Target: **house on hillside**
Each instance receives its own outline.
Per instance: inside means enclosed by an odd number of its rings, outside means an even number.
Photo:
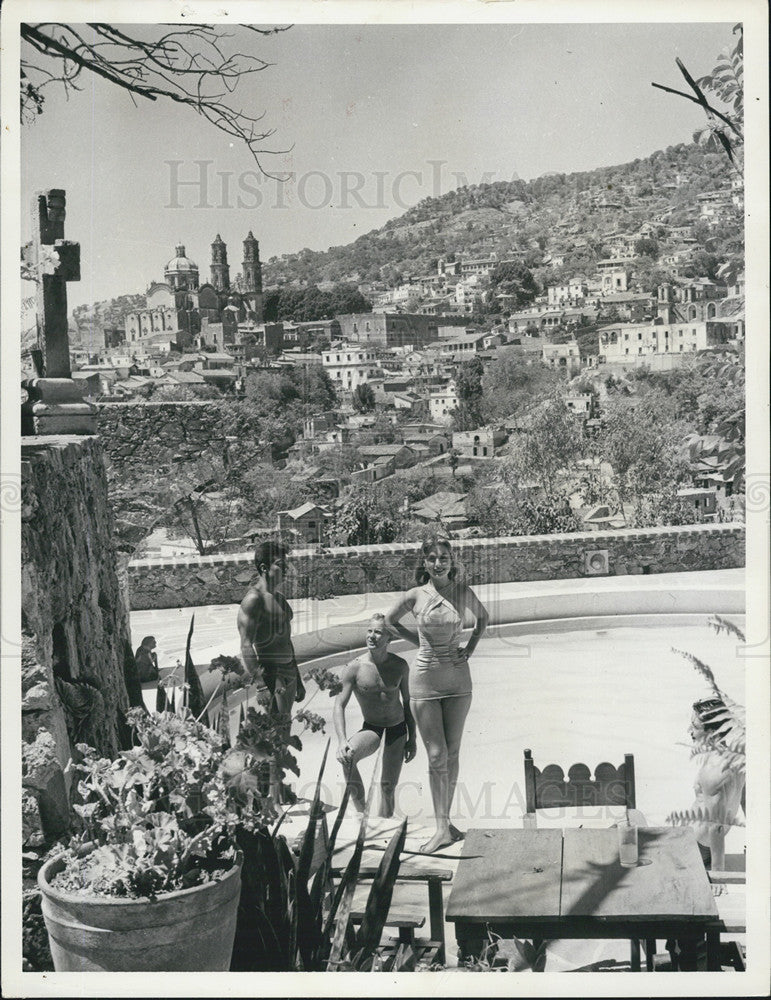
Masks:
[[[585,420],[589,419],[592,415],[592,402],[593,398],[591,393],[571,393],[564,396],[564,401],[567,408],[573,414]]]
[[[623,511],[612,509],[607,505],[599,505],[594,507],[580,509],[575,511],[582,523],[583,530],[599,532],[626,527],[627,521]]]
[[[395,468],[404,468],[414,463],[416,457],[414,449],[405,444],[389,444],[363,445],[358,447],[359,454],[365,461],[373,463],[380,459],[388,459],[392,460]]]
[[[453,432],[452,443],[454,449],[463,457],[478,458],[493,457],[498,449],[508,440],[508,434],[503,427],[486,426],[467,431]]]
[[[405,391],[403,392],[396,392],[387,397],[391,404],[397,409],[414,413],[424,401],[424,397],[412,391]]]
[[[352,483],[373,483],[394,474],[396,468],[393,458],[389,456],[381,456],[381,457],[359,469],[353,470],[349,475]]]
[[[466,504],[467,494],[442,491],[413,504],[410,509],[414,518],[425,523],[437,523],[450,530],[458,530],[468,527],[468,518],[466,510]]]
[[[292,475],[291,482],[308,488],[317,500],[322,499],[336,499],[340,493],[340,480],[333,476],[325,474],[319,466],[312,466],[304,468]]]
[[[545,365],[571,377],[579,373],[581,369],[581,362],[579,346],[575,340],[562,344],[545,344],[542,350],[542,359]]]
[[[445,433],[427,432],[403,431],[404,443],[414,447],[427,448],[427,455],[433,456],[443,454],[447,452],[451,446],[449,435]]]
[[[676,495],[686,501],[705,521],[715,520],[717,512],[718,498],[718,492],[716,488],[692,487],[686,487],[678,490]]]
[[[293,532],[307,544],[314,544],[327,542],[329,524],[333,516],[328,508],[311,502],[307,502],[296,508],[278,512],[277,530],[280,534]]]
[[[451,423],[453,411],[458,410],[459,402],[455,383],[452,381],[445,386],[433,389],[429,396],[429,412],[431,419],[437,422],[447,424]]]

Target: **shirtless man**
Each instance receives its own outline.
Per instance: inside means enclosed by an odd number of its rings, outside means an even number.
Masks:
[[[299,672],[291,639],[291,621],[294,613],[280,590],[288,568],[288,549],[278,541],[265,541],[256,548],[254,559],[257,574],[239,608],[237,619],[245,683],[263,680],[271,697],[268,713],[279,720],[285,743],[289,743],[291,728],[291,714],[293,703],[304,699],[305,691]],[[270,765],[270,784],[276,801],[282,801],[281,783],[284,774],[273,760]]]
[[[267,541],[257,547],[254,558],[257,575],[240,605],[237,619],[241,657],[246,673],[245,681],[263,679],[272,698],[271,711],[280,714],[290,714],[294,700],[303,700],[305,693],[296,663],[291,637],[292,610],[280,590],[288,567],[287,548],[279,542]]]
[[[385,743],[382,762],[380,816],[389,817],[393,815],[395,790],[403,762],[410,762],[416,754],[415,725],[409,706],[408,666],[405,660],[387,650],[391,637],[382,614],[374,614],[370,620],[366,637],[367,651],[346,666],[342,676],[342,689],[335,701],[333,720],[338,742],[337,758],[343,766],[352,800],[357,811],[363,812],[365,804],[364,786],[357,765],[363,759],[377,751],[383,734]],[[345,713],[351,694],[355,694],[364,718],[362,729],[347,738]]]

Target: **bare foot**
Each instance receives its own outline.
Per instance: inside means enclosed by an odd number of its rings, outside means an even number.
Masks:
[[[453,841],[455,842],[459,841],[464,840],[466,835],[465,832],[461,831],[450,822],[449,831]]]
[[[423,854],[430,854],[444,847],[450,846],[454,841],[450,832],[438,831],[428,842],[419,847],[419,852]]]

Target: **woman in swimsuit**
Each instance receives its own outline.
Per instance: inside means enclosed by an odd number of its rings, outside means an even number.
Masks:
[[[488,623],[488,613],[471,589],[458,579],[449,542],[441,537],[424,542],[416,572],[417,586],[408,591],[386,616],[386,623],[397,634],[418,646],[418,653],[410,671],[410,698],[418,728],[426,748],[429,762],[429,780],[437,830],[433,837],[419,849],[424,853],[431,853],[464,837],[450,822],[449,815],[458,777],[460,745],[465,721],[471,703],[472,689],[469,661]],[[459,645],[465,612],[473,616],[476,624],[464,648]],[[399,620],[409,612],[413,613],[417,623],[417,632],[404,627]]]

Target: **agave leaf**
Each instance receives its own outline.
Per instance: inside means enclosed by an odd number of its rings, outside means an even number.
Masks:
[[[330,744],[330,740],[328,738],[322,760],[311,806],[309,818],[302,845],[297,869],[298,879],[307,888],[314,853],[316,826],[323,813],[320,796],[320,789]]]
[[[733,622],[716,614],[708,618],[708,624],[719,634],[724,631],[737,637],[742,642],[746,642],[746,638],[742,630]]]
[[[316,966],[316,962],[321,950],[322,938],[319,922],[316,918],[308,891],[307,884],[298,876],[296,882],[297,940],[304,971],[324,971]]]
[[[334,854],[336,840],[349,799],[349,789],[346,787],[329,839],[326,854],[314,878],[311,893],[311,901],[320,927],[321,924],[323,897],[324,889],[329,881],[331,867]]]
[[[406,839],[407,819],[405,818],[396,834],[392,838],[382,858],[368,897],[364,917],[357,938],[357,943],[367,955],[373,954],[379,944],[391,904],[394,885],[397,877],[400,865],[400,855]]]
[[[272,831],[271,836],[275,838],[279,832],[280,828],[290,811],[294,808],[294,804],[290,804],[284,811],[279,818],[274,827]]]
[[[367,796],[354,851],[344,874],[331,912],[328,919],[326,934],[334,921],[334,932],[326,971],[336,971],[341,961],[344,944],[352,937],[349,925],[350,912],[359,871],[375,784],[376,777],[379,773],[384,743],[381,741]]]
[[[290,965],[293,971],[296,970],[297,962],[298,924],[298,895],[297,888],[298,884],[296,871],[291,871],[288,877],[288,909],[289,919],[288,950]]]
[[[688,652],[672,647],[672,651],[690,661],[699,674],[703,677],[716,693],[722,696],[722,693],[718,687],[713,673],[710,667],[702,662],[694,655]]]
[[[401,972],[414,972],[417,962],[417,957],[415,952],[411,945],[402,943],[399,946],[393,958],[388,971]]]
[[[254,965],[254,957],[261,954],[273,955],[273,960],[269,972],[291,968],[285,948],[286,938],[286,891],[283,884],[286,880],[275,845],[265,830],[253,832],[238,828],[237,842],[244,856],[242,871],[242,889],[238,915],[232,967],[235,971],[266,971],[263,965]],[[269,951],[261,951],[263,944]]]

